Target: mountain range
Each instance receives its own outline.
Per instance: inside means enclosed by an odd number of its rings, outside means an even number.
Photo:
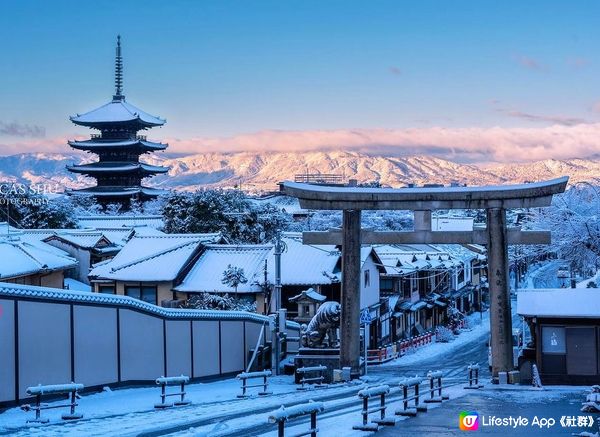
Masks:
[[[147,156],[144,160],[148,163],[170,167],[169,174],[150,178],[147,184],[164,188],[191,190],[207,187],[227,187],[240,186],[247,191],[268,191],[277,189],[277,182],[294,179],[295,174],[312,173],[340,174],[346,179],[356,179],[360,182],[377,181],[386,186],[400,187],[410,183],[418,184],[433,183],[447,184],[454,182],[470,185],[479,185],[513,183],[550,179],[565,175],[570,176],[572,182],[586,181],[600,184],[600,159],[577,159],[561,160],[549,159],[535,162],[511,164],[465,164],[428,156],[397,157],[380,155],[374,156],[357,152],[335,152],[286,153],[282,152],[258,153],[213,153],[178,156],[165,154]],[[51,153],[34,153],[0,156],[0,181],[58,184],[62,187],[77,188],[92,184],[93,180],[71,174],[64,168],[68,164],[94,161],[93,155],[74,152],[61,154]]]

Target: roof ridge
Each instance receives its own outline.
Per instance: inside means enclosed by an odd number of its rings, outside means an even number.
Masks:
[[[146,256],[129,262],[119,266],[111,268],[110,271],[112,273],[122,269],[127,268],[145,261],[147,261],[172,252],[193,244],[200,244],[200,241],[190,241],[177,245],[166,250],[152,254]]]

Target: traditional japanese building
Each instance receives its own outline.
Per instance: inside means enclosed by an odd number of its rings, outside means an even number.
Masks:
[[[163,125],[167,120],[148,114],[127,102],[123,93],[123,65],[121,51],[120,35],[117,39],[115,66],[115,93],[111,101],[100,107],[86,113],[70,117],[74,124],[98,130],[100,134],[92,134],[89,140],[68,142],[72,148],[85,151],[98,155],[98,161],[86,164],[66,166],[69,171],[85,175],[96,179],[96,186],[82,189],[69,191],[70,194],[91,195],[103,204],[112,203],[128,204],[132,199],[147,200],[164,193],[164,191],[142,185],[142,179],[158,174],[166,173],[169,168],[140,162],[140,155],[166,149],[167,144],[148,141],[145,135],[137,135],[141,131]]]

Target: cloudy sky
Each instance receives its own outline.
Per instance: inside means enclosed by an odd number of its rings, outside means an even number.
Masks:
[[[108,101],[112,95],[115,35],[122,34],[125,70],[124,92],[129,102],[168,119],[166,127],[149,132],[151,138],[168,141],[172,152],[234,151],[351,149],[374,153],[429,154],[462,162],[519,161],[548,158],[588,157],[600,152],[600,2],[594,1],[403,1],[301,0],[127,1],[3,0],[0,18],[0,38],[4,45],[0,62],[0,153],[68,151],[66,139],[90,134],[86,129],[71,125],[67,116],[85,112]]]

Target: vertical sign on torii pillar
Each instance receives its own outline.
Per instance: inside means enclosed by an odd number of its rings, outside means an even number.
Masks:
[[[342,316],[340,328],[340,367],[351,367],[354,375],[359,374],[359,359],[360,269],[360,244],[478,244],[487,246],[492,356],[492,369],[495,377],[499,372],[511,370],[513,366],[512,349],[512,326],[508,282],[508,244],[550,244],[550,235],[549,231],[522,231],[518,228],[508,229],[506,223],[506,210],[516,208],[550,207],[553,195],[564,192],[568,181],[568,176],[552,180],[528,184],[477,187],[419,188],[406,188],[398,189],[376,188],[339,187],[290,182],[282,182],[281,189],[285,194],[298,198],[302,209],[343,210],[342,229],[325,232],[303,232],[303,244],[319,244],[342,245],[342,287],[341,298]],[[439,209],[486,209],[487,225],[485,230],[461,231],[431,231],[431,212]],[[413,210],[415,214],[415,229],[411,232],[375,232],[360,229],[361,210]]]

